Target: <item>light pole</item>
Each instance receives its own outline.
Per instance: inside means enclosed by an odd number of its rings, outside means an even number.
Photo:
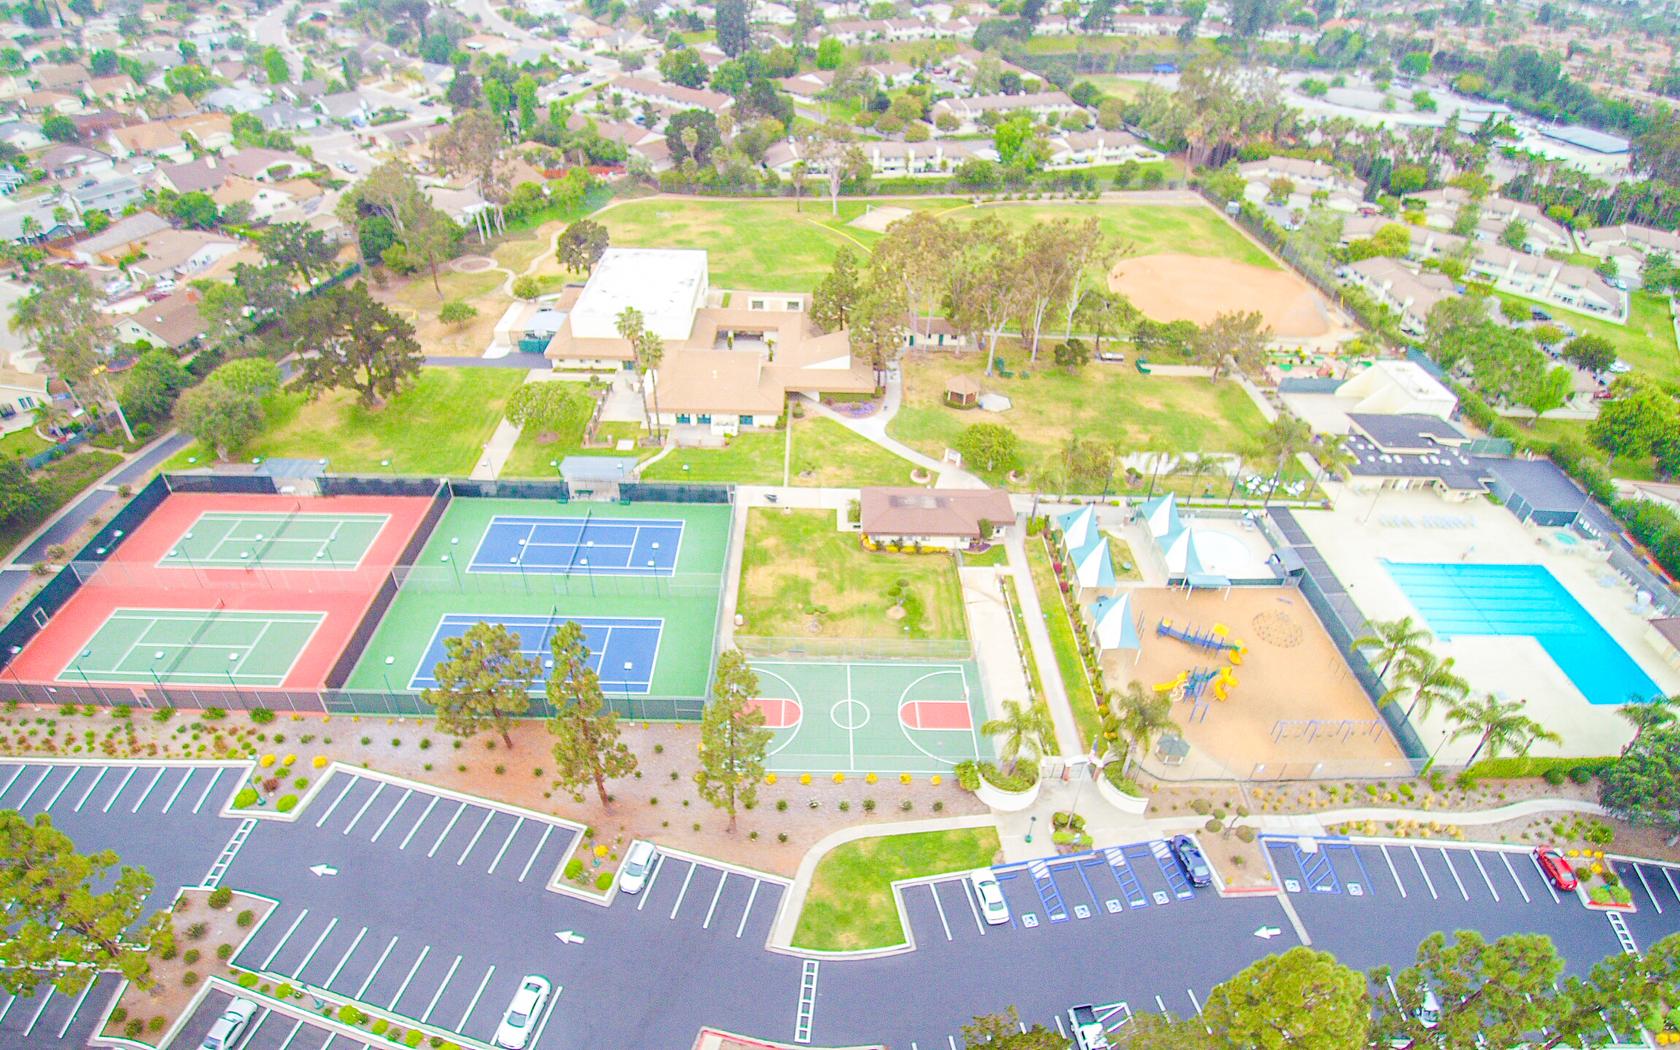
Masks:
[[[450,555],[447,553],[440,555],[440,561],[448,564],[451,569],[458,592],[460,589],[460,582],[459,571]]]
[[[239,653],[229,653],[227,658],[229,662],[224,665],[224,671],[233,689],[238,700],[243,704],[243,695],[234,676],[233,669],[234,663],[240,659]]]
[[[24,687],[20,677],[15,667],[16,661],[22,650],[21,646],[14,645],[9,648],[9,658],[7,665],[11,672],[14,683],[19,692],[18,699],[21,703],[24,698]]]
[[[165,655],[164,650],[155,650],[153,657],[153,662],[148,668],[160,693],[162,692],[164,687],[160,677],[157,671],[157,661],[163,659]]]
[[[387,655],[384,659],[381,673],[389,696],[394,704],[396,692],[392,686],[389,676],[389,671],[394,662],[394,656]]]
[[[1037,816],[1034,813],[1029,819],[1029,827],[1024,840],[1029,846],[1033,840],[1033,828],[1036,823]]]

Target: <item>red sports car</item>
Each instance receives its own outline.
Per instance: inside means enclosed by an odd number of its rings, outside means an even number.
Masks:
[[[1577,878],[1569,862],[1561,852],[1551,846],[1541,846],[1534,851],[1535,860],[1546,877],[1560,892],[1574,892],[1578,883]]]

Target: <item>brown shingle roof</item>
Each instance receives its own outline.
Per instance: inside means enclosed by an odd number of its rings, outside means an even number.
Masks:
[[[932,490],[914,487],[864,488],[860,495],[860,527],[863,534],[883,536],[942,536],[981,539],[980,522],[1007,524],[1013,522],[1015,514],[1007,492],[997,489]]]

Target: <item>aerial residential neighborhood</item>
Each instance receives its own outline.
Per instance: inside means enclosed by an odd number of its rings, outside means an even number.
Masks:
[[[0,15],[0,1042],[0,1050],[798,1050],[1490,1050],[1680,1047],[1680,7],[1655,0],[1067,0],[224,0],[15,3]]]

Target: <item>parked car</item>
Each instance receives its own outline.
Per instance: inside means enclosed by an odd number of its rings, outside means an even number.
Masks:
[[[1625,374],[1633,370],[1631,365],[1621,359],[1617,359],[1608,367],[1608,371],[1612,374],[1617,375]]]
[[[1630,289],[1626,280],[1620,277],[1607,278],[1607,283],[1613,288],[1625,292]]]
[[[1546,311],[1539,308],[1531,308],[1530,315],[1532,320],[1540,322],[1548,322],[1552,320],[1552,316]]]
[[[1181,834],[1173,837],[1168,844],[1179,866],[1192,886],[1199,887],[1211,886],[1212,878],[1211,869],[1198,845],[1190,836]]]
[[[990,868],[976,870],[970,873],[969,881],[978,899],[981,912],[986,922],[991,925],[1001,925],[1009,922],[1009,911],[997,878]]]
[[[1534,852],[1534,857],[1542,872],[1557,890],[1564,892],[1573,892],[1577,888],[1578,880],[1568,860],[1560,851],[1550,846],[1540,846]]]
[[[1108,1050],[1110,1046],[1104,1026],[1097,1017],[1094,1006],[1087,1004],[1072,1007],[1067,1011],[1077,1050]]]
[[[627,852],[624,863],[619,871],[618,884],[620,891],[632,895],[639,893],[645,886],[659,854],[653,843],[645,840],[637,840]]]
[[[1124,353],[1116,350],[1102,350],[1095,355],[1097,359],[1102,362],[1113,363],[1124,363],[1125,359]]]
[[[242,998],[234,998],[223,1013],[212,1024],[200,1045],[200,1050],[227,1050],[236,1045],[245,1032],[256,1009],[256,1002]]]
[[[543,977],[536,975],[528,975],[523,978],[517,991],[494,1035],[494,1045],[505,1050],[524,1050],[548,1000],[551,990],[550,983]]]

